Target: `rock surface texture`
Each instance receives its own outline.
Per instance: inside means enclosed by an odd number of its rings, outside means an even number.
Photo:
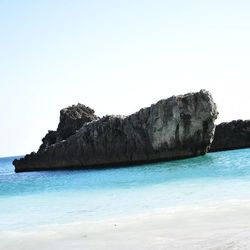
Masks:
[[[49,130],[48,132],[42,140],[42,142],[43,142],[38,151],[38,153],[48,149],[51,145],[56,144],[66,139],[77,132],[85,123],[93,121],[98,119],[98,117],[94,114],[94,110],[93,110],[86,106],[78,103],[79,104],[75,105],[65,108],[60,111],[60,119],[58,127],[56,131],[53,131]]]
[[[216,151],[228,150],[235,149],[245,148],[250,147],[250,120],[234,120],[234,121],[222,123],[216,126],[216,128],[213,142],[212,143],[210,150],[211,152]]]
[[[206,154],[213,139],[215,127],[214,121],[217,117],[217,109],[211,95],[205,89],[199,92],[176,96],[160,101],[129,116],[124,117],[120,116],[106,116],[99,119],[94,115],[94,111],[82,105],[73,106],[61,111],[60,123],[56,132],[49,132],[43,140],[43,143],[37,153],[32,153],[19,160],[14,160],[15,172],[42,170],[51,170],[65,168],[86,168],[116,165],[125,165],[164,160],[176,159]],[[78,112],[78,108],[84,112]]]

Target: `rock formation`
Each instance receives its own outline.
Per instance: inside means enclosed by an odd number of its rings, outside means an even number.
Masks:
[[[216,151],[245,148],[250,147],[250,120],[244,120],[246,121],[238,120],[234,120],[234,121],[222,123],[216,126],[216,128],[213,142],[212,143],[210,150],[211,152]]]
[[[163,160],[177,159],[205,154],[208,150],[213,138],[215,127],[214,122],[217,116],[217,110],[211,95],[205,89],[199,92],[176,96],[160,101],[129,116],[124,117],[120,116],[108,116],[98,119],[94,114],[93,110],[89,109],[85,113],[85,106],[73,106],[67,109],[69,112],[61,111],[60,123],[56,132],[49,132],[43,140],[43,143],[37,153],[32,153],[19,160],[13,162],[16,172],[40,170],[51,170],[65,168],[89,168],[114,165],[133,164]],[[78,112],[78,107],[83,107],[83,112]]]
[[[77,130],[81,128],[85,123],[96,120],[99,118],[94,114],[94,110],[93,110],[86,106],[78,103],[79,104],[75,105],[65,108],[60,111],[60,121],[58,127],[56,131],[53,131],[49,130],[48,132],[42,140],[42,144],[37,152],[41,152],[45,150],[50,146],[54,144],[58,143],[66,139],[77,132]]]

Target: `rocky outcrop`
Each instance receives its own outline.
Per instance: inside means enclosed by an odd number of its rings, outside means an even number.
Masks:
[[[250,120],[235,120],[227,123],[225,122],[218,125],[216,127],[214,138],[210,150],[211,152],[218,151],[236,149],[245,148],[250,147]]]
[[[62,138],[61,134],[57,131],[61,135],[52,140],[44,138],[43,143],[38,152],[27,155],[22,159],[13,161],[15,172],[41,170],[49,170],[65,168],[86,168],[127,164],[134,164],[154,161],[175,159],[206,154],[213,138],[215,126],[214,121],[217,116],[217,110],[211,95],[205,89],[199,92],[176,96],[160,101],[129,116],[124,117],[120,116],[106,116],[100,119],[90,121],[85,123],[77,130]],[[46,136],[50,138],[51,134]]]
[[[93,121],[98,119],[98,118],[95,114],[94,110],[91,109],[82,104],[76,104],[78,105],[73,105],[69,107],[65,108],[60,111],[60,121],[58,127],[56,131],[53,131],[49,130],[48,132],[42,140],[42,142],[43,142],[38,151],[38,153],[48,149],[51,145],[56,144],[66,139],[77,132],[77,130],[81,128],[85,123]]]

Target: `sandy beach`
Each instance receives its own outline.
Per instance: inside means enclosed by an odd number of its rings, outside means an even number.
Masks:
[[[68,249],[73,250],[83,249],[90,250],[97,250],[102,249],[109,250],[141,249],[145,250],[154,249],[186,249],[194,250],[199,249],[220,250],[239,249],[241,250],[250,248],[250,208],[249,203],[243,203],[236,205],[225,204],[211,208],[202,207],[189,207],[171,210],[162,210],[154,213],[141,215],[88,222],[80,222],[72,224],[62,225],[54,225],[38,227],[32,230],[18,231],[2,231],[0,235],[0,250],[31,250],[35,249],[40,250],[64,250]]]

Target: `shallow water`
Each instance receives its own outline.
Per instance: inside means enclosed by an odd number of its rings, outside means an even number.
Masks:
[[[11,229],[29,228],[38,225],[64,223],[79,221],[85,221],[116,216],[136,214],[168,208],[174,209],[183,206],[213,206],[220,202],[240,202],[250,200],[250,149],[210,153],[204,156],[183,160],[151,164],[125,168],[94,170],[55,171],[51,172],[46,171],[21,173],[16,174],[11,162],[16,157],[0,158],[0,230]]]

